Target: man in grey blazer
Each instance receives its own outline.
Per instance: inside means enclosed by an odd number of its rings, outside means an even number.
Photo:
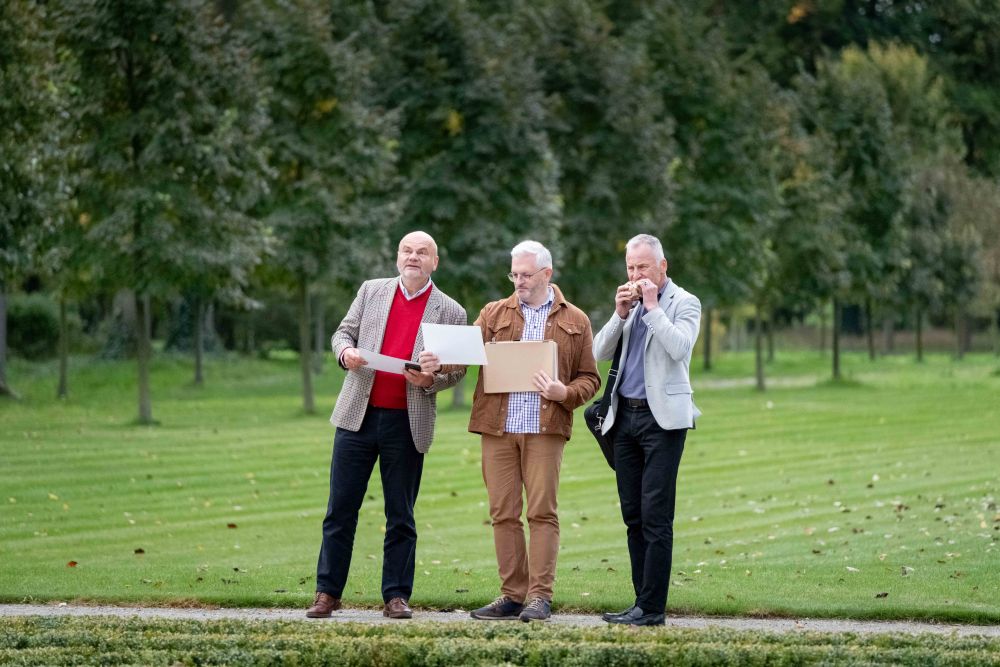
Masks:
[[[700,300],[674,283],[667,275],[667,264],[660,241],[654,236],[641,234],[631,239],[626,246],[626,266],[629,282],[616,288],[615,312],[595,337],[593,348],[596,360],[612,359],[619,339],[623,340],[618,376],[608,380],[614,382],[609,411],[601,430],[612,437],[617,484],[623,519],[626,525],[632,577],[636,597],[634,605],[620,613],[605,613],[603,619],[611,623],[634,625],[663,625],[671,569],[676,480],[688,428],[694,428],[694,419],[701,414],[693,402],[688,367],[699,330],[701,309]]]
[[[437,392],[454,385],[465,375],[465,367],[442,367],[433,351],[424,351],[420,323],[467,325],[466,310],[434,286],[430,276],[439,264],[435,240],[424,232],[411,232],[400,241],[397,258],[398,277],[364,281],[349,310],[332,337],[332,349],[341,366],[348,371],[331,418],[336,429],[330,475],[330,493],[317,569],[316,595],[307,617],[328,617],[341,606],[341,598],[347,578],[359,512],[374,465],[378,459],[386,513],[382,581],[385,617],[412,618],[408,603],[413,586],[417,534],[413,512],[419,488],[424,456],[433,440]],[[368,369],[359,349],[407,360],[420,366],[401,375]]]

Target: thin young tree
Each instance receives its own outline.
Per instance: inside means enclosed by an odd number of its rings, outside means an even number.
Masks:
[[[208,0],[178,0],[168,3],[151,0],[55,0],[48,4],[61,47],[73,59],[77,72],[72,119],[80,146],[82,168],[87,177],[79,186],[80,213],[87,222],[87,238],[108,287],[130,289],[137,313],[138,423],[154,423],[149,385],[151,298],[162,297],[199,274],[225,275],[227,287],[238,292],[247,267],[256,262],[266,237],[260,225],[245,215],[261,192],[264,165],[255,144],[267,121],[249,51],[217,12],[215,3]]]

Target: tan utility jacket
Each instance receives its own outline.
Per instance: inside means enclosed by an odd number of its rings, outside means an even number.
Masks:
[[[559,380],[568,387],[567,399],[558,403],[542,398],[540,408],[540,434],[560,434],[568,439],[571,434],[573,410],[591,399],[600,387],[601,382],[592,350],[593,336],[589,319],[580,309],[566,301],[559,288],[553,283],[554,301],[546,323],[544,339],[557,341]],[[482,330],[484,342],[520,340],[525,324],[517,296],[513,294],[508,298],[486,304],[475,322]],[[474,395],[469,426],[470,433],[502,435],[506,423],[509,393],[485,394],[483,388],[483,372],[481,367]]]

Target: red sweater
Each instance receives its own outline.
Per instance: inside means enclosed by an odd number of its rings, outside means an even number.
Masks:
[[[433,286],[412,300],[407,300],[403,294],[401,287],[397,286],[386,324],[386,328],[380,353],[384,355],[409,361],[412,357],[416,336]],[[406,388],[407,383],[403,375],[376,371],[373,387],[368,402],[372,407],[399,409],[407,409]]]

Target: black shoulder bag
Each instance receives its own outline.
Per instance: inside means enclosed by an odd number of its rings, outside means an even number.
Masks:
[[[604,393],[601,399],[593,403],[584,410],[584,417],[587,427],[597,441],[606,460],[611,469],[615,470],[613,440],[613,430],[606,435],[601,432],[603,422],[610,410],[611,396],[621,359],[622,344],[624,337],[624,332],[619,338],[606,384]]]

